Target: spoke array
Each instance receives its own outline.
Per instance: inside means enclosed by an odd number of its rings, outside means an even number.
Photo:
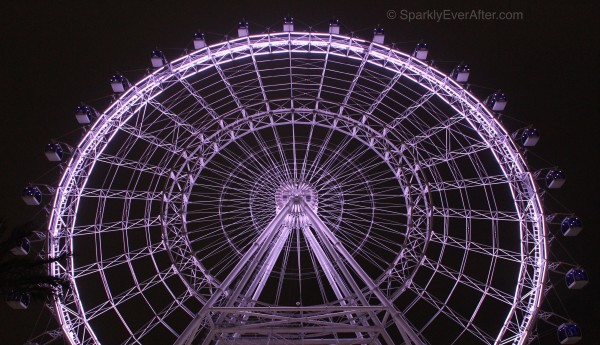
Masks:
[[[545,232],[539,197],[531,175],[512,140],[487,109],[452,79],[408,55],[354,38],[316,33],[281,33],[252,36],[220,43],[185,56],[145,77],[106,109],[80,143],[58,186],[51,214],[49,256],[73,251],[67,264],[53,263],[50,273],[69,279],[71,286],[55,304],[63,328],[72,344],[133,343],[318,344],[524,343],[541,297],[545,264]],[[108,326],[112,332],[94,332]]]

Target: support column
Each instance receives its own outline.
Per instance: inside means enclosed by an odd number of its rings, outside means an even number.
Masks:
[[[310,221],[317,234],[326,245],[329,244],[341,255],[359,277],[367,286],[387,309],[392,317],[406,344],[423,344],[412,328],[408,324],[401,314],[379,289],[360,265],[356,262],[352,256],[326,225],[304,201],[302,201],[303,211]]]
[[[175,341],[174,345],[190,345],[193,340],[209,310],[219,299],[244,270],[246,270],[244,276],[248,276],[250,271],[254,271],[245,266],[249,263],[255,268],[258,263],[257,259],[264,255],[267,248],[266,243],[272,242],[279,232],[277,231],[283,224],[293,203],[290,200],[269,224],[255,242],[243,256],[238,265],[236,265],[212,296],[206,302],[199,312]]]

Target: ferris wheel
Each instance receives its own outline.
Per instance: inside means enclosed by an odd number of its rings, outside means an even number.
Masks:
[[[521,147],[535,145],[540,133],[530,127],[512,135],[497,120],[507,101],[500,91],[480,102],[465,86],[471,69],[460,64],[448,76],[427,62],[428,45],[420,43],[410,55],[385,46],[383,29],[377,28],[371,41],[340,35],[338,20],[331,22],[327,33],[294,31],[293,18],[285,18],[282,32],[250,35],[247,21],[238,23],[238,38],[208,46],[202,34],[195,34],[194,51],[171,62],[159,49],[151,53],[152,72],[134,84],[118,73],[109,80],[118,98],[102,113],[85,104],[77,108],[77,120],[89,128],[80,143],[73,149],[50,144],[45,151],[51,160],[71,156],[54,194],[49,223],[48,256],[72,253],[66,263],[51,263],[51,275],[69,278],[70,286],[54,303],[54,310],[70,344],[164,343],[187,344],[524,344],[530,340],[543,296],[548,268],[546,220],[541,201],[540,176],[544,188],[559,188],[565,177],[559,169],[537,174],[528,169]],[[33,186],[24,195],[31,204],[40,203],[42,192]],[[568,218],[566,232],[581,230],[577,218]]]

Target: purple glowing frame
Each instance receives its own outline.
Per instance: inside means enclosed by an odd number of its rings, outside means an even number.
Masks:
[[[70,279],[70,287],[53,305],[67,339],[74,345],[104,342],[142,343],[158,337],[182,344],[198,340],[242,341],[247,333],[273,343],[429,343],[441,336],[449,343],[522,344],[529,341],[542,298],[547,268],[547,247],[543,211],[537,187],[516,144],[490,111],[468,91],[442,72],[415,58],[384,46],[359,39],[321,33],[285,32],[249,36],[202,48],[161,67],[135,84],[105,110],[78,145],[57,187],[49,222],[49,256],[75,253],[65,264],[51,263],[50,274]],[[289,304],[290,285],[298,284],[299,305]],[[94,333],[99,324],[112,332]]]

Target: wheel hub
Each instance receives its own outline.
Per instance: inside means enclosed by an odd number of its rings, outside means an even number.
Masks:
[[[293,228],[301,228],[309,225],[309,221],[303,213],[302,210],[303,201],[316,213],[318,209],[317,194],[314,188],[306,182],[302,181],[297,182],[293,181],[289,181],[281,184],[275,194],[276,212],[278,215],[286,205],[291,202],[291,207],[289,211],[289,215],[286,221],[287,225]]]

